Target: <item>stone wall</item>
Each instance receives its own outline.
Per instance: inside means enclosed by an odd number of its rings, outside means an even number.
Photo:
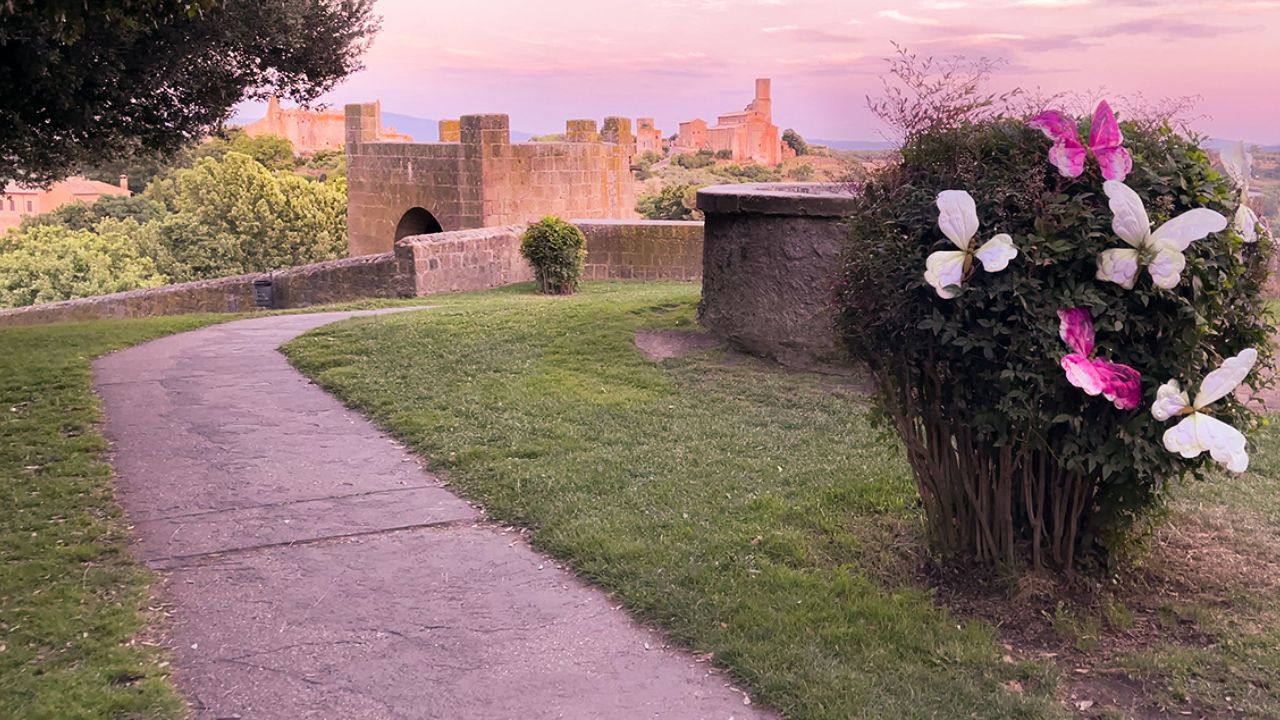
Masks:
[[[490,288],[533,280],[533,272],[518,251],[524,226],[513,225],[403,237],[392,252],[348,258],[265,273],[249,274],[12,309],[0,310],[0,327],[58,322],[208,312],[232,312],[256,310],[253,281],[272,279],[274,307],[284,309],[366,298],[410,297]],[[574,221],[586,235],[588,254],[585,279],[698,280],[702,271],[702,223],[650,221],[581,221]]]
[[[256,310],[253,282],[259,280],[273,280],[275,308],[291,308],[372,297],[393,297],[412,294],[412,290],[398,274],[396,259],[392,252],[384,254],[337,260],[267,273],[258,273],[185,283],[52,303],[0,310],[0,327],[110,318],[123,318],[194,313],[216,313]]]
[[[587,280],[635,279],[640,280],[699,280],[703,271],[703,223],[678,221],[614,221],[572,220],[586,236],[588,254],[583,276]]]
[[[375,104],[346,106],[346,150],[348,162],[348,208],[349,252],[352,256],[390,251],[397,240],[429,230],[402,224],[407,212],[418,207],[430,214],[443,232],[521,224],[549,215],[589,218],[634,218],[635,188],[629,165],[635,146],[629,118],[606,118],[606,132],[615,142],[602,142],[594,120],[573,120],[566,124],[571,141],[554,143],[511,143],[507,115],[465,115],[459,120],[441,120],[441,138],[454,141],[430,144],[378,142],[381,121]]]
[[[533,280],[533,271],[520,254],[521,226],[508,226],[413,236],[402,239],[396,243],[394,252],[398,265],[398,274],[410,282],[413,294],[417,296],[484,289]]]

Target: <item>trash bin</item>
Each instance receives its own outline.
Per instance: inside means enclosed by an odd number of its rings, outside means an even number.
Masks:
[[[263,308],[274,308],[273,280],[269,279],[253,281],[254,294],[256,306]]]

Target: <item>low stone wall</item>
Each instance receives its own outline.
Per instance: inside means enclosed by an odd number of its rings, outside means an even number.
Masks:
[[[123,318],[194,313],[217,313],[256,310],[253,281],[273,280],[274,308],[290,308],[371,297],[392,297],[409,294],[411,290],[397,274],[396,258],[391,252],[382,254],[336,260],[266,273],[259,273],[191,282],[80,299],[0,310],[0,327],[110,318]]]
[[[703,222],[667,221],[571,220],[584,233],[588,253],[583,279],[592,280],[635,279],[640,280],[679,280],[696,281],[703,276]]]
[[[407,278],[399,275],[397,258],[393,252],[354,257],[286,269],[272,273],[275,308],[296,308],[373,297],[391,297],[412,296],[412,289]]]
[[[399,274],[408,280],[412,294],[417,296],[484,289],[533,280],[533,271],[520,254],[520,241],[523,228],[519,226],[507,226],[405,237],[394,245]]]
[[[699,190],[696,202],[705,215],[704,263],[699,321],[714,334],[748,352],[797,367],[830,367],[845,364],[845,357],[835,338],[832,296],[842,244],[847,236],[844,220],[851,210],[852,197],[842,185],[762,183],[708,187]]]
[[[409,297],[484,289],[533,280],[533,271],[518,251],[524,226],[507,226],[412,236],[397,242],[393,252],[347,258],[271,272],[213,279],[0,311],[0,327],[58,322],[208,312],[234,312],[256,310],[253,282],[272,279],[273,308],[283,309],[366,298]],[[576,220],[586,236],[588,255],[585,279],[697,280],[702,274],[702,223]]]

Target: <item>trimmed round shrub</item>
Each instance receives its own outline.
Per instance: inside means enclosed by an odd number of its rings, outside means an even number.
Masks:
[[[1270,325],[1263,316],[1262,290],[1271,243],[1265,236],[1250,244],[1231,226],[1189,243],[1179,282],[1160,288],[1144,264],[1158,260],[1150,249],[1139,250],[1139,273],[1132,289],[1098,277],[1101,252],[1130,246],[1117,235],[1099,164],[1090,156],[1082,175],[1067,178],[1049,162],[1050,140],[1018,118],[993,117],[921,130],[908,136],[899,159],[868,180],[857,202],[839,290],[841,335],[852,356],[870,366],[883,416],[901,438],[921,495],[931,545],[944,556],[1012,567],[1048,565],[1069,571],[1118,559],[1158,514],[1173,482],[1185,477],[1206,478],[1220,471],[1207,452],[1188,458],[1172,451],[1165,434],[1191,410],[1160,420],[1152,406],[1171,379],[1194,397],[1203,378],[1226,360],[1253,347],[1261,357],[1248,379],[1256,388],[1262,369],[1270,366]],[[1199,207],[1234,218],[1241,192],[1213,168],[1204,150],[1166,126],[1123,123],[1124,143],[1134,163],[1123,183],[1140,197],[1154,227]],[[924,278],[929,255],[957,249],[940,230],[939,194],[964,190],[974,199],[980,224],[971,248],[1005,232],[1019,251],[1002,271],[988,272],[971,250],[961,282],[941,289]],[[1096,358],[1136,370],[1133,401],[1088,392],[1067,377],[1068,355],[1082,342],[1064,320],[1092,321],[1097,347],[1074,358],[1091,368]],[[1247,434],[1260,420],[1230,392],[1205,412]],[[1090,122],[1081,119],[1078,130],[1087,138]]]
[[[530,226],[522,236],[521,252],[534,268],[536,279],[541,292],[551,294],[571,294],[576,291],[583,269],[586,256],[585,237],[577,227],[557,217],[548,216]]]

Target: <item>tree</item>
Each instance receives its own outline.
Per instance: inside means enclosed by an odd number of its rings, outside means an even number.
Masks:
[[[11,233],[0,247],[0,306],[20,306],[110,293],[165,284],[167,278],[159,272],[151,259],[143,256],[131,238],[123,232],[100,233],[90,230],[75,230],[58,226],[44,226]]]
[[[94,203],[74,202],[63,205],[50,212],[25,218],[22,223],[23,228],[54,225],[76,230],[88,230],[108,218],[121,220],[130,219],[142,223],[161,218],[166,212],[162,204],[143,196],[125,196],[105,195],[98,198]]]
[[[286,137],[271,135],[248,136],[241,128],[230,129],[223,137],[214,137],[199,145],[190,152],[191,162],[205,157],[222,158],[229,152],[238,152],[249,156],[270,170],[289,170],[294,168],[296,164],[293,146]]]
[[[792,148],[797,156],[807,155],[809,151],[807,143],[795,130],[787,128],[783,134],[781,140]]]
[[[0,184],[12,180],[30,184],[47,184],[89,166],[155,152],[171,154],[211,132],[227,119],[236,102],[278,95],[306,105],[360,66],[360,58],[379,22],[372,13],[373,0],[74,0],[11,0],[0,3]]]
[[[338,258],[346,252],[346,181],[340,178],[319,183],[291,173],[272,173],[248,155],[229,151],[221,160],[205,158],[175,175],[172,208],[183,219],[169,221],[170,247],[177,262],[188,264],[191,254],[206,255],[208,245],[218,249],[216,255],[239,259],[237,263],[222,264],[218,274],[262,271]]]

